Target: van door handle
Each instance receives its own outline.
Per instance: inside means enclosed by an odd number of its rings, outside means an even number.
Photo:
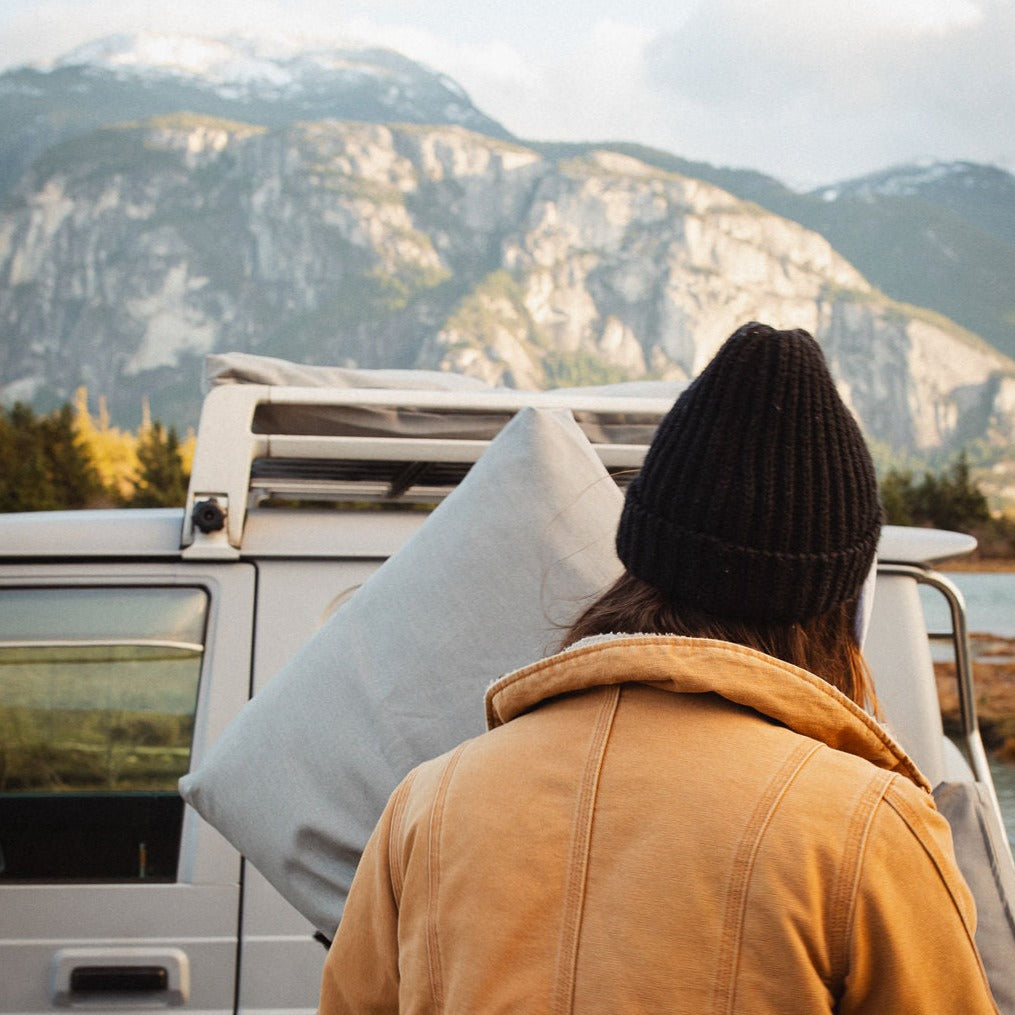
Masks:
[[[163,966],[124,966],[77,966],[72,968],[70,978],[70,989],[73,994],[108,993],[146,993],[166,991],[168,986],[168,970]]]
[[[52,965],[51,994],[54,1004],[61,1007],[100,1005],[112,1008],[146,1007],[154,1003],[159,1006],[177,1006],[187,1003],[190,993],[189,959],[184,951],[173,948],[96,948],[63,948],[55,954]]]

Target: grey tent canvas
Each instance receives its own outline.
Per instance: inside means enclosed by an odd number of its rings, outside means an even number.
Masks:
[[[182,796],[252,862],[281,893],[327,937],[334,933],[363,847],[393,788],[414,765],[484,731],[483,694],[492,680],[555,649],[567,624],[621,572],[612,543],[623,497],[569,413],[526,408],[507,425],[453,493],[432,514],[414,536],[386,561],[247,705],[216,742],[199,768],[180,781]]]

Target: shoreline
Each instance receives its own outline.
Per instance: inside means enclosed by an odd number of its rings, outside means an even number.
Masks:
[[[938,564],[932,565],[933,569],[946,574],[950,572],[961,573],[1009,573],[1015,575],[1015,558],[963,559],[959,558],[945,561]]]
[[[976,632],[969,635],[976,700],[977,719],[986,750],[995,759],[1008,763],[1015,763],[1015,638]],[[950,723],[957,729],[959,713],[958,695],[953,662],[934,662],[934,668],[942,714],[947,728]]]

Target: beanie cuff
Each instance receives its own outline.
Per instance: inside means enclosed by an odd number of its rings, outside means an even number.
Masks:
[[[735,545],[704,533],[685,529],[649,512],[630,495],[625,502],[617,539],[618,555],[632,574],[660,590],[667,597],[721,618],[759,621],[798,622],[823,613],[858,596],[875,557],[880,530],[880,516],[872,520],[867,535],[845,548],[814,553],[767,551],[756,547]]]

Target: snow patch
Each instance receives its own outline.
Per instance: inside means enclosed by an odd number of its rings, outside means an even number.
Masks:
[[[926,188],[949,178],[957,178],[961,186],[976,186],[975,173],[979,167],[964,161],[946,163],[928,160],[920,161],[856,179],[843,181],[820,189],[814,193],[826,202],[833,202],[845,197],[852,197],[868,200],[880,196],[884,197],[911,196],[917,195]]]
[[[210,85],[232,97],[300,92],[308,80],[322,75],[339,76],[353,67],[358,76],[378,76],[380,70],[365,62],[357,62],[353,51],[307,47],[306,41],[281,36],[210,38],[193,35],[142,32],[109,36],[75,49],[54,63],[56,67],[85,66],[102,69],[120,76],[188,79]]]
[[[462,87],[445,75],[433,73],[417,63],[392,53],[354,44],[326,44],[297,36],[278,35],[212,38],[195,35],[143,32],[109,36],[79,47],[48,65],[47,69],[81,67],[86,75],[112,74],[121,80],[148,82],[175,80],[212,91],[224,99],[238,101],[321,98],[330,91],[342,92],[374,82],[375,99],[387,107],[395,118],[417,119],[444,116],[446,122],[473,125],[481,119]],[[435,102],[443,101],[443,111]]]

